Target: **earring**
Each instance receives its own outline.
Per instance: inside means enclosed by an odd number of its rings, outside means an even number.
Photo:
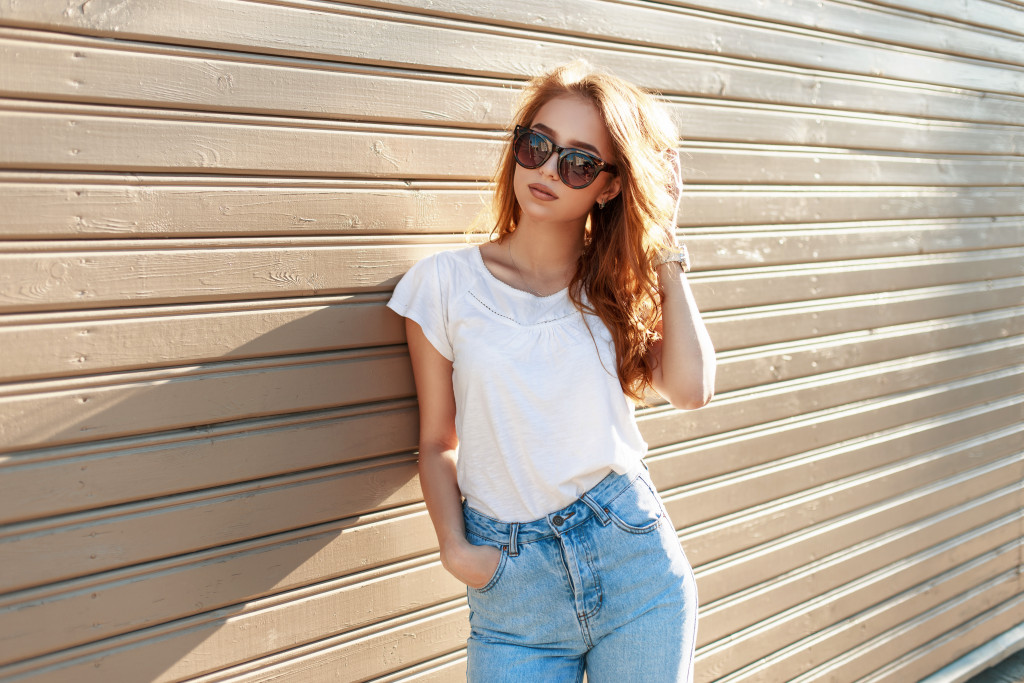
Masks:
[[[599,200],[598,203],[599,209],[603,210],[605,208],[606,202],[602,200]]]

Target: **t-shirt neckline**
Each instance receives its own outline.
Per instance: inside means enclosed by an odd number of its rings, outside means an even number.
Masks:
[[[477,245],[473,248],[476,253],[476,261],[486,277],[496,282],[501,286],[509,291],[514,293],[519,296],[539,301],[546,301],[558,296],[567,294],[568,286],[567,286],[549,295],[539,296],[531,292],[517,288],[505,282],[493,274],[487,266],[482,254],[481,245]]]

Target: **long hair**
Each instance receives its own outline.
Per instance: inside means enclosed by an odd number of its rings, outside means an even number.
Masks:
[[[508,131],[516,125],[530,126],[538,110],[551,99],[569,94],[581,97],[595,105],[611,137],[621,190],[603,209],[592,208],[584,237],[584,247],[568,292],[578,310],[598,316],[608,328],[614,341],[618,379],[625,394],[640,403],[652,381],[652,367],[646,354],[658,337],[656,327],[662,315],[653,260],[660,249],[674,246],[665,240],[665,230],[674,218],[675,202],[668,185],[673,180],[673,165],[665,151],[678,147],[679,135],[673,123],[651,94],[615,76],[593,70],[585,61],[577,60],[531,80],[524,91]],[[492,236],[496,232],[498,242],[516,230],[522,213],[512,190],[516,163],[510,145],[506,145],[494,179]]]

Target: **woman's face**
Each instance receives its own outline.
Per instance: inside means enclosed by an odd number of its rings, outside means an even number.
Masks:
[[[527,169],[516,164],[513,182],[514,191],[525,218],[540,222],[582,222],[598,200],[608,201],[619,192],[619,178],[605,171],[600,173],[594,182],[585,188],[573,189],[560,180],[557,170],[557,154],[552,154],[544,164],[534,169]],[[608,164],[615,164],[611,139],[596,107],[589,100],[569,95],[552,99],[543,105],[529,124],[531,128],[548,136],[559,146],[577,148],[593,153]]]

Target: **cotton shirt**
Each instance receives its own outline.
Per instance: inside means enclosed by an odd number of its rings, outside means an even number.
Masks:
[[[600,318],[579,312],[568,297],[568,288],[543,298],[515,288],[492,276],[477,246],[433,254],[416,263],[399,282],[387,306],[419,324],[429,342],[452,364],[458,446],[457,473],[459,487],[469,506],[502,522],[529,522],[568,505],[612,471],[623,474],[648,451],[636,423],[632,402],[623,392],[617,377],[613,339]]]

